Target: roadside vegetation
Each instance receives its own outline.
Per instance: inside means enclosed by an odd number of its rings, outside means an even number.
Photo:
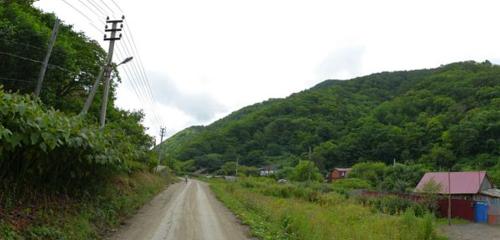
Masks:
[[[104,61],[106,54],[96,41],[91,40],[82,33],[74,31],[72,26],[62,23],[50,60],[40,97],[32,96],[40,67],[39,60],[45,56],[46,48],[56,16],[41,11],[33,7],[31,0],[17,1],[0,1],[0,198],[0,239],[10,240],[25,239],[102,239],[111,228],[118,226],[122,218],[131,214],[172,181],[167,173],[152,173],[152,169],[158,164],[155,152],[151,151],[154,144],[151,136],[147,135],[142,124],[145,115],[141,112],[130,112],[116,108],[114,94],[120,79],[119,72],[114,69],[105,129],[99,129],[97,125],[98,114],[102,96],[102,85],[98,90],[94,101],[87,115],[79,115],[90,89]]]
[[[212,189],[220,200],[238,216],[243,222],[251,227],[252,234],[261,239],[303,240],[340,239],[413,239],[417,240],[436,239],[447,239],[436,235],[436,219],[424,206],[392,197],[387,197],[369,201],[345,194],[345,192],[337,192],[334,185],[318,183],[293,183],[279,184],[272,178],[240,178],[237,182],[230,182],[219,180],[210,180]]]

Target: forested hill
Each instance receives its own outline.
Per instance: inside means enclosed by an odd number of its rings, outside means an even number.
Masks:
[[[433,169],[447,168],[462,169],[480,168],[489,170],[499,168],[500,152],[500,67],[490,63],[463,62],[446,65],[433,69],[379,73],[346,81],[327,80],[308,90],[294,94],[284,99],[271,100],[244,108],[190,135],[169,155],[170,160],[189,161],[199,168],[216,169],[225,162],[240,158],[240,163],[252,166],[260,166],[268,164],[293,165],[300,159],[306,159],[310,148],[312,158],[322,170],[348,166],[361,161],[379,161],[391,163],[395,160],[401,163],[422,163]],[[169,140],[166,145],[176,145],[175,141]]]

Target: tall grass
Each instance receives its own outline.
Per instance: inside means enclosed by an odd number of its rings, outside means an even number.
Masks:
[[[272,182],[251,180],[247,180],[235,183],[230,183],[219,181],[214,181],[211,186],[218,197],[222,201],[240,217],[244,223],[249,224],[255,236],[264,239],[316,240],[333,239],[371,239],[375,240],[400,239],[416,240],[437,239],[432,215],[426,215],[418,218],[411,209],[400,215],[389,215],[378,212],[369,207],[365,207],[335,192],[319,192],[305,186],[299,186],[292,184],[279,185]]]

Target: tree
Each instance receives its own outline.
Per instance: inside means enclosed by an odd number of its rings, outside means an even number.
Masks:
[[[362,163],[359,163],[352,166],[352,170],[350,174],[349,173],[349,177],[362,179],[366,180],[374,187],[378,186],[383,180],[384,175],[387,167],[384,163],[378,162],[366,162]]]
[[[385,191],[398,192],[411,192],[416,186],[418,182],[425,173],[425,168],[420,165],[411,165],[395,164],[397,165],[386,167],[384,174],[384,179],[380,184],[380,188]]]
[[[423,195],[423,200],[422,204],[428,208],[426,209],[432,210],[430,211],[436,212],[438,208],[439,193],[441,190],[442,186],[438,183],[432,179],[431,179],[418,191]]]
[[[237,164],[236,163],[231,161],[232,162],[227,162],[222,165],[221,168],[221,172],[225,175],[236,175]]]
[[[298,181],[321,181],[323,178],[321,174],[318,169],[313,162],[309,161],[300,161],[295,167],[291,177],[291,180]]]

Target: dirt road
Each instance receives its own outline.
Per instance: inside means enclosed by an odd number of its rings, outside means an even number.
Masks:
[[[231,240],[248,239],[246,228],[240,225],[235,217],[219,202],[215,198],[208,187],[206,183],[194,180],[190,180],[187,184],[183,182],[172,185],[140,210],[138,214],[127,222],[117,233],[113,235],[110,239],[115,240]]]
[[[449,237],[450,240],[474,240],[478,239],[485,240],[496,240],[500,239],[500,226],[495,226],[484,224],[479,224],[471,223],[469,224],[460,224],[449,226],[444,226],[440,229],[445,235]]]

